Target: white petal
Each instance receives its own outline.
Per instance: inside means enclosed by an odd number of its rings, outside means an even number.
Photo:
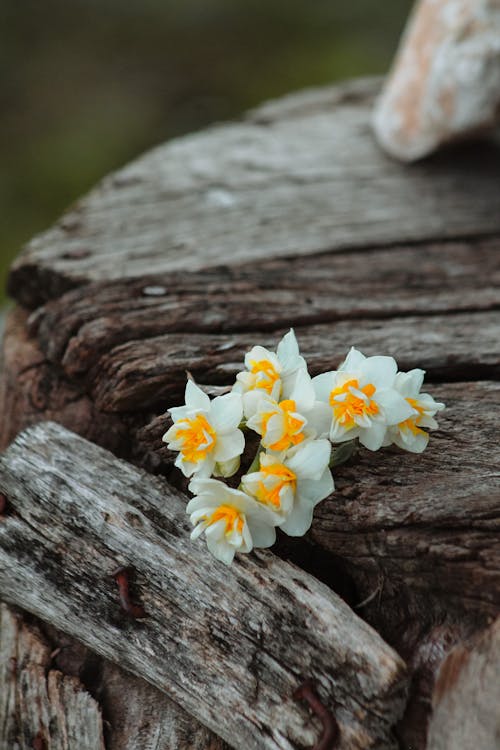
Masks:
[[[377,389],[373,399],[382,408],[383,416],[387,426],[398,424],[415,415],[415,411],[402,395],[392,388]]]
[[[329,438],[332,443],[338,443],[348,441],[353,439],[359,436],[361,429],[357,426],[347,429],[337,421],[333,421],[331,426]]]
[[[196,465],[195,473],[199,476],[208,478],[212,475],[215,465],[215,458],[212,452],[204,460],[200,461]]]
[[[409,430],[403,430],[394,437],[394,443],[403,449],[413,453],[422,453],[425,449],[429,441],[429,437],[427,433],[423,431],[420,431],[414,434]]]
[[[176,439],[177,432],[179,428],[174,423],[167,431],[162,437],[162,441],[166,443],[171,443],[175,441]]]
[[[295,504],[291,512],[280,525],[280,527],[288,536],[301,536],[305,534],[311,526],[313,518],[313,505],[305,501],[298,501]]]
[[[315,402],[315,390],[311,378],[306,370],[299,370],[296,375],[294,385],[289,398],[295,401],[297,410],[300,412],[311,410]]]
[[[202,534],[205,529],[206,528],[204,522],[199,522],[192,531],[190,535],[190,539],[194,541],[196,539]]]
[[[262,444],[266,447],[268,447],[279,441],[283,437],[284,431],[284,418],[281,411],[270,417],[267,423],[266,435],[262,439]]]
[[[349,372],[354,372],[358,370],[362,365],[366,358],[361,352],[353,347],[352,347],[343,363],[339,366],[338,370]]]
[[[216,397],[210,404],[210,423],[218,434],[224,434],[234,431],[239,425],[243,416],[243,404],[241,396],[237,392],[232,392],[225,395]]]
[[[319,479],[322,475],[329,462],[331,454],[331,445],[329,441],[324,439],[318,439],[300,445],[294,450],[292,456],[286,460],[287,467],[296,475],[298,479]]]
[[[253,520],[255,519],[248,518],[247,520],[254,547],[265,548],[272,546],[276,539],[276,534],[275,527]]]
[[[218,435],[213,454],[215,461],[220,462],[228,461],[242,454],[245,446],[245,439],[243,433],[238,429],[226,435]]]
[[[277,348],[277,355],[283,369],[290,370],[295,369],[299,356],[299,349],[293,328],[291,329],[280,341]]]
[[[359,442],[370,450],[375,451],[381,448],[385,439],[386,433],[386,425],[382,422],[373,422],[369,429],[362,429],[359,436]]]
[[[207,537],[207,546],[212,555],[217,559],[227,565],[231,564],[235,555],[235,548],[228,544],[225,540],[217,541]]]
[[[252,369],[253,363],[263,361],[269,361],[272,365],[278,374],[281,372],[281,366],[277,356],[273,353],[261,346],[254,346],[245,356],[245,365],[249,371]]]
[[[229,460],[223,461],[217,461],[216,465],[214,469],[214,476],[219,476],[225,478],[231,477],[239,470],[240,466],[240,457],[239,455],[234,458]]]
[[[167,410],[171,416],[174,423],[180,420],[185,418],[189,413],[189,408],[185,406],[178,407],[173,407]]]
[[[322,402],[329,403],[330,393],[334,386],[334,372],[330,371],[321,374],[313,378],[312,382],[318,401]]]
[[[393,386],[397,372],[397,366],[396,362],[392,357],[384,356],[375,356],[366,358],[359,370],[362,375],[360,379],[360,386],[371,384],[378,388],[382,387],[389,388]]]
[[[226,527],[226,522],[223,518],[213,523],[206,527],[205,535],[207,539],[213,541],[211,542],[219,541],[225,537]]]
[[[395,382],[395,386],[399,393],[406,398],[410,397],[415,398],[419,393],[424,379],[425,371],[420,369],[414,369],[406,373],[402,372],[397,373]]]
[[[204,393],[190,378],[187,382],[185,392],[185,400],[186,406],[190,409],[208,411],[210,404],[210,400],[207,394]]]
[[[320,401],[316,401],[312,408],[306,414],[309,427],[314,430],[314,431],[319,438],[327,437],[329,433],[333,416],[331,407],[325,403]]]
[[[297,490],[296,494],[297,502],[307,501],[313,507],[330,495],[334,490],[334,481],[330,470],[327,466],[319,480],[305,480],[297,482]]]

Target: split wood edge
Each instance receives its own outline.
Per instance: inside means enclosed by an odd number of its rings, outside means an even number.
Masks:
[[[405,666],[399,656],[335,594],[306,573],[264,551],[242,557],[229,570],[208,555],[203,545],[190,543],[184,508],[186,499],[163,483],[55,424],[43,423],[23,432],[0,459],[0,484],[12,510],[0,525],[0,595],[77,638],[98,653],[149,681],[236,748],[290,750],[297,744],[313,745],[318,731],[306,721],[306,712],[291,698],[304,676],[314,679],[322,699],[331,705],[341,728],[342,748],[393,747],[391,728],[404,709],[406,692]],[[117,590],[109,575],[119,563],[133,564],[137,578],[137,595],[149,616],[141,620],[129,619],[119,608]]]

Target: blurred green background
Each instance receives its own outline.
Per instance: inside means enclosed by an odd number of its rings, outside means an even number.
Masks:
[[[388,69],[412,0],[351,0],[347,3],[331,0],[32,0],[0,0],[0,96],[2,117],[0,123],[0,300],[3,293],[7,266],[26,240],[49,225],[73,201],[109,171],[115,169],[154,144],[218,120],[232,118],[261,101],[300,88],[366,74],[381,73]]]

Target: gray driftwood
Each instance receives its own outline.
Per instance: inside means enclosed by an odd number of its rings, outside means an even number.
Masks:
[[[215,127],[158,147],[104,181],[52,229],[32,241],[14,265],[10,280],[11,294],[30,307],[86,280],[119,279],[143,276],[146,268],[152,275],[175,269],[196,268],[278,257],[421,240],[463,237],[500,231],[499,155],[493,144],[473,149],[458,158],[452,153],[411,169],[392,162],[379,151],[370,134],[371,105],[380,85],[375,79],[298,95],[256,111],[245,122]]]
[[[306,722],[306,712],[292,700],[292,693],[306,676],[315,680],[325,701],[332,704],[342,732],[342,748],[391,747],[391,727],[400,716],[405,702],[405,666],[395,652],[332,591],[298,568],[262,551],[240,559],[229,569],[208,555],[202,542],[190,543],[185,512],[186,498],[159,479],[153,478],[57,425],[45,422],[20,435],[0,460],[0,487],[8,499],[11,511],[0,526],[0,595],[75,636],[96,651],[148,680],[236,748],[292,748],[313,743],[317,730]],[[127,620],[118,608],[116,587],[109,574],[119,564],[132,564],[137,573],[137,592],[148,615],[144,620]]]
[[[99,704],[91,697],[77,678],[64,675],[58,670],[52,668],[53,658],[50,647],[36,628],[27,626],[4,605],[0,605],[0,749],[8,750],[105,750],[101,712]]]

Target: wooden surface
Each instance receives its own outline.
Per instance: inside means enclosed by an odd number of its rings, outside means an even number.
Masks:
[[[291,324],[313,374],[337,366],[352,343],[368,354],[393,354],[402,369],[421,367],[427,371],[427,390],[448,405],[424,455],[416,457],[391,448],[374,454],[361,450],[349,464],[336,469],[336,493],[318,507],[307,540],[280,540],[274,550],[335,590],[401,654],[411,675],[409,701],[394,733],[401,749],[424,750],[436,673],[450,650],[472,642],[500,610],[500,453],[498,448],[500,349],[500,147],[493,142],[460,147],[413,167],[394,164],[376,149],[367,126],[377,81],[361,81],[295,95],[259,108],[242,123],[220,126],[157,148],[105,181],[19,256],[8,285],[19,306],[7,318],[0,386],[0,445],[4,449],[24,427],[49,418],[168,481],[169,492],[180,498],[186,488],[161,437],[166,427],[165,409],[181,403],[187,371],[212,388],[231,383],[248,349],[257,342],[272,349]],[[80,641],[101,630],[95,614],[82,622],[71,619],[71,632]],[[54,561],[52,582],[38,569],[40,584],[56,592],[64,562]],[[10,577],[9,594],[28,608],[25,584]],[[319,731],[295,705],[307,740],[311,744]],[[322,697],[338,709],[329,680],[321,683]],[[269,735],[253,728],[254,747],[268,747]],[[34,539],[40,528],[21,526],[26,539]],[[100,582],[94,586],[106,598],[112,594]],[[180,728],[187,715],[180,711],[173,725]],[[189,732],[204,732],[192,717]],[[175,622],[163,622],[175,639]],[[221,708],[216,695],[212,711]]]
[[[433,696],[434,712],[429,731],[429,750],[454,750],[458,747],[480,748],[486,750],[498,750],[500,738],[500,643],[500,618],[498,618],[475,642],[457,646],[449,654],[440,669]]]
[[[166,696],[141,679],[136,678],[92,652],[53,627],[37,621],[24,622],[20,611],[15,611],[3,604],[0,609],[0,749],[5,750],[34,750],[37,736],[42,750],[228,750],[228,745],[197,723]]]
[[[0,747],[5,750],[105,750],[101,712],[98,704],[76,677],[65,676],[59,670],[52,668],[53,658],[50,647],[36,628],[27,626],[4,605],[0,605]]]
[[[333,705],[342,736],[342,748],[392,747],[391,728],[404,709],[406,684],[404,663],[390,647],[334,593],[311,576],[265,551],[242,557],[229,569],[209,555],[203,541],[190,543],[184,496],[170,489],[166,483],[145,474],[53,423],[43,423],[20,435],[0,460],[0,489],[8,499],[11,511],[0,526],[0,596],[81,639],[88,647],[147,679],[236,748],[288,749],[314,743],[315,730],[306,724],[305,713],[290,697],[303,679],[310,676]],[[120,564],[133,565],[137,572],[139,596],[148,616],[141,621],[127,621],[118,608],[116,587],[109,574]]]
[[[415,241],[463,237],[500,231],[500,154],[494,144],[475,145],[457,155],[454,151],[410,168],[395,163],[381,153],[371,136],[369,123],[373,99],[380,85],[378,80],[364,80],[302,94],[257,110],[244,122],[219,126],[160,146],[103,181],[92,193],[78,203],[55,227],[32,241],[14,264],[9,285],[11,295],[30,307],[86,280],[125,279],[179,269],[189,269],[280,257]]]

